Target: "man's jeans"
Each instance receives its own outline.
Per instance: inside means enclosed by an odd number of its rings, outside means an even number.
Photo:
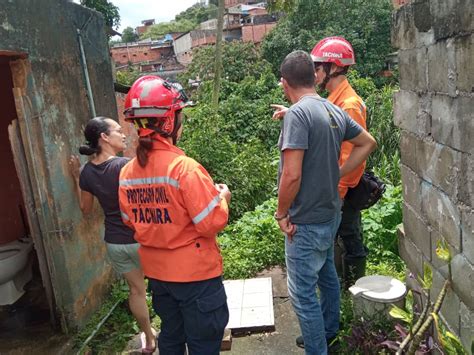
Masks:
[[[339,329],[340,291],[340,286],[334,263],[334,240],[341,218],[338,213],[334,219],[324,223],[314,224],[298,224],[296,232],[291,242],[286,238],[285,244],[289,294],[295,311],[298,317],[305,345],[305,353],[313,355],[319,354],[323,355],[327,354],[327,347],[326,340],[336,335]],[[317,286],[319,290],[320,303],[316,291]]]

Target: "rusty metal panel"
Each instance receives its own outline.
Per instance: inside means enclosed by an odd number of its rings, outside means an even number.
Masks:
[[[98,13],[66,1],[46,0],[39,2],[31,0],[18,0],[2,4],[0,15],[0,54],[5,51],[24,53],[28,57],[11,63],[19,127],[25,151],[27,169],[31,180],[32,194],[52,286],[57,309],[64,331],[81,326],[100,305],[114,276],[106,260],[103,240],[103,217],[98,205],[91,219],[83,218],[76,200],[74,183],[68,172],[68,157],[76,152],[83,140],[82,129],[89,118],[89,110],[77,39],[77,28],[83,26],[84,46],[97,114],[117,119],[117,114],[109,54],[103,19]]]
[[[9,126],[8,131],[14,159],[15,166],[19,179],[22,193],[25,205],[26,213],[31,235],[34,241],[36,251],[38,255],[39,266],[50,310],[50,318],[54,323],[56,320],[56,316],[54,311],[55,305],[49,267],[48,268],[47,257],[43,242],[37,214],[33,197],[33,190],[28,169],[24,147],[21,138],[19,125],[17,120],[13,120]]]

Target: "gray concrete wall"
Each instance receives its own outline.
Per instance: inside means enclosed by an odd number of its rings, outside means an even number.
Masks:
[[[474,335],[474,104],[474,21],[473,16],[474,2],[470,0],[417,0],[402,7],[393,15],[392,44],[399,49],[400,90],[394,97],[394,121],[402,129],[401,144],[401,165],[404,200],[403,211],[403,229],[400,234],[400,252],[412,272],[421,276],[424,263],[428,263],[433,271],[432,299],[437,296],[447,275],[447,266],[437,259],[435,251],[438,240],[442,237],[446,240],[453,255],[452,267],[453,283],[441,310],[442,317],[453,331],[459,335],[465,347],[470,350]]]
[[[14,78],[16,104],[34,192],[34,198],[53,286],[57,312],[65,330],[82,325],[101,303],[112,278],[112,272],[105,259],[103,238],[102,215],[97,203],[93,218],[83,219],[74,192],[74,184],[68,173],[68,159],[71,153],[78,154],[77,149],[84,139],[82,133],[84,125],[91,118],[81,61],[76,29],[83,27],[83,38],[97,114],[117,118],[117,113],[109,54],[103,19],[100,14],[65,0],[18,0],[14,1],[0,0],[0,54],[22,53],[23,58],[10,62]]]

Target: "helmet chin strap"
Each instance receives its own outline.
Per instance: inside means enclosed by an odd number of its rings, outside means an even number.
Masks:
[[[347,71],[346,70],[338,71],[335,72],[331,74],[330,71],[331,71],[332,63],[322,63],[323,68],[326,75],[323,81],[319,86],[320,89],[322,90],[326,90],[326,87],[328,83],[331,79],[341,75],[345,75]]]
[[[174,127],[174,128],[170,136],[171,136],[174,146],[177,142],[177,134],[182,124],[181,119],[179,119],[179,117],[178,112],[175,112]]]

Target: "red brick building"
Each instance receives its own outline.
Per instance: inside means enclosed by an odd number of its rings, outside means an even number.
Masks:
[[[216,35],[215,30],[193,30],[195,31],[191,31],[191,38],[192,42],[191,47],[193,48],[201,46],[209,45],[217,43],[216,42]]]
[[[276,26],[276,22],[272,22],[274,23],[270,23],[256,24],[257,25],[251,24],[242,26],[242,41],[247,42],[260,43],[268,32],[269,32]]]
[[[242,3],[246,3],[249,1],[243,0],[225,0],[224,4],[225,8],[233,7],[234,6]]]
[[[168,70],[173,70],[180,67],[176,60],[176,57],[173,48],[173,41],[171,35],[167,35],[164,40],[158,41],[145,41],[133,43],[119,44],[112,47],[110,51],[117,70],[131,65],[139,67],[140,71],[144,72]]]
[[[138,26],[135,30],[138,35],[139,36],[147,31],[149,27],[155,24],[155,20],[154,19],[150,19],[148,20],[143,20],[142,22],[142,26]]]

